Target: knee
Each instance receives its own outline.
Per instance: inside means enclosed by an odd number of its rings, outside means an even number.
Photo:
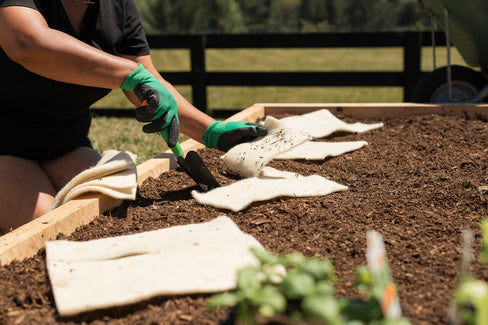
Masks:
[[[37,218],[47,213],[48,212],[50,207],[54,200],[54,198],[52,195],[44,193],[39,193],[37,202],[36,203],[35,207],[32,213],[32,220]]]
[[[12,206],[10,205],[6,206],[4,210],[8,210],[7,214],[0,213],[0,236],[23,225],[35,219],[40,217],[48,212],[51,205],[54,199],[51,195],[43,194],[39,196],[37,202],[30,204],[25,203],[20,206]]]
[[[0,196],[0,228],[7,231],[18,227],[46,213],[54,199],[56,192],[52,184],[47,176],[37,162],[17,157],[7,156],[0,156]]]

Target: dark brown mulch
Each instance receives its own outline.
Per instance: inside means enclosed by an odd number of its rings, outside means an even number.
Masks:
[[[415,324],[445,324],[448,305],[457,284],[457,276],[460,257],[461,232],[466,226],[474,230],[476,249],[480,244],[479,221],[487,216],[487,197],[480,187],[488,185],[487,164],[488,123],[478,121],[468,121],[454,117],[428,116],[407,117],[386,121],[384,128],[361,134],[345,135],[327,139],[331,141],[367,140],[369,144],[360,150],[320,162],[296,161],[272,162],[270,166],[306,175],[317,174],[350,187],[347,191],[314,198],[282,198],[255,204],[242,212],[234,213],[199,205],[191,198],[190,191],[197,188],[181,170],[170,171],[159,178],[147,180],[140,190],[136,201],[125,203],[120,207],[99,217],[93,222],[75,232],[69,239],[84,240],[132,233],[184,224],[203,222],[224,214],[233,219],[242,230],[253,235],[266,247],[278,254],[298,251],[310,256],[328,256],[333,259],[338,277],[342,280],[338,288],[339,294],[353,296],[353,268],[365,264],[365,234],[368,229],[375,229],[381,232],[385,240],[392,273],[399,288],[400,297],[406,316]],[[159,297],[135,305],[94,312],[67,319],[60,318],[56,312],[44,262],[44,253],[40,252],[35,258],[0,267],[0,324],[218,324],[225,316],[226,310],[210,314],[204,310],[208,296]],[[200,153],[220,182],[225,184],[233,181],[223,170],[218,151],[205,149]],[[475,261],[471,269],[473,276],[484,280],[488,279],[488,268]]]

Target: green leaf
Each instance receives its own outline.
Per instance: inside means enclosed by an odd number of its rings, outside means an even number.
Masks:
[[[281,289],[287,298],[292,299],[299,299],[306,296],[313,294],[315,291],[315,282],[313,278],[310,274],[298,272],[297,270],[289,271],[280,286]]]
[[[366,301],[356,300],[348,300],[347,305],[343,309],[344,314],[351,320],[359,320],[368,323],[374,320],[382,319],[383,317],[379,302],[376,299],[372,298]]]
[[[371,297],[373,292],[372,291],[374,287],[374,281],[371,273],[367,266],[362,265],[356,268],[354,272],[355,276],[355,284],[356,290],[367,298]]]
[[[283,279],[286,275],[286,271],[282,265],[263,265],[262,270],[261,270],[264,277],[264,281],[270,283],[277,284],[281,283]]]
[[[294,309],[290,311],[290,318],[295,321],[300,321],[304,320],[304,316],[302,311],[300,310]]]
[[[347,321],[346,320],[345,325],[365,325],[365,323],[361,321],[357,320],[353,320],[349,321]],[[369,325],[371,325],[370,323]]]
[[[350,321],[347,321],[343,324],[348,325],[365,325],[365,323],[364,323],[359,320],[354,320]],[[369,325],[371,325],[370,323]]]
[[[476,312],[474,309],[470,308],[466,308],[462,307],[459,312],[460,316],[459,319],[460,317],[461,324],[466,325],[477,325],[476,320]]]
[[[253,305],[258,306],[258,312],[262,315],[266,317],[271,317],[277,313],[281,313],[285,311],[287,303],[286,298],[280,293],[278,289],[270,285],[266,285],[256,292],[254,297],[252,297],[251,302]]]
[[[304,261],[298,267],[298,269],[311,275],[317,280],[321,280],[326,279],[330,280],[334,278],[334,269],[333,265],[330,260],[326,258],[322,259],[311,258]]]
[[[277,313],[271,305],[260,305],[258,309],[258,314],[264,317],[271,317],[275,315]]]
[[[370,325],[411,325],[411,322],[409,321],[405,318],[396,318],[394,319],[383,319],[373,322],[370,323]]]
[[[484,281],[473,279],[466,279],[461,283],[456,292],[454,298],[456,303],[460,305],[463,319],[467,324],[488,324],[488,312],[486,307],[488,304],[488,284]],[[468,308],[463,307],[468,305]]]
[[[374,287],[374,283],[372,275],[370,271],[367,266],[363,265],[356,268],[354,274],[355,272],[356,283],[370,287]]]
[[[306,257],[302,254],[297,252],[293,252],[285,256],[281,259],[280,263],[286,266],[295,265],[299,265],[305,261],[306,259]]]
[[[271,252],[265,249],[261,248],[256,248],[254,247],[250,249],[253,253],[258,259],[262,264],[279,264],[280,262],[280,257],[271,253]]]
[[[488,295],[488,286],[485,282],[478,280],[473,279],[469,279],[462,282],[455,294],[455,298],[456,302],[461,303],[471,303],[475,305],[479,304],[479,302],[483,301]]]
[[[261,283],[259,280],[259,275],[261,274],[260,270],[254,267],[247,267],[239,270],[237,283],[237,289],[242,292],[246,296],[252,296],[255,292],[261,288]]]
[[[481,258],[483,262],[483,263],[488,264],[488,219],[484,219],[481,221],[482,239],[482,247]]]
[[[210,311],[216,310],[216,309],[224,307],[232,307],[236,305],[239,301],[239,299],[235,294],[231,293],[224,293],[222,294],[217,294],[212,296],[209,300],[207,307]]]
[[[316,283],[316,288],[315,290],[317,294],[326,295],[333,295],[335,292],[335,288],[330,282],[326,281],[320,281]]]
[[[303,310],[307,316],[322,322],[329,325],[341,325],[345,323],[343,316],[341,314],[341,306],[338,300],[331,296],[317,295],[313,295],[304,298],[301,305]]]

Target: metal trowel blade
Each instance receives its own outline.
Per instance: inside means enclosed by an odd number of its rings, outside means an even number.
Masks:
[[[181,157],[176,158],[179,165],[199,186],[205,192],[221,186],[209,170],[204,162],[200,156],[194,151],[188,151],[185,158]]]

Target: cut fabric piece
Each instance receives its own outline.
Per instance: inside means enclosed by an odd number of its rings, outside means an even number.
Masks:
[[[273,158],[277,160],[293,159],[320,160],[330,156],[335,157],[351,151],[357,150],[368,144],[366,141],[338,142],[325,142],[307,141],[285,152],[280,153],[280,154]]]
[[[209,222],[180,226],[137,234],[82,242],[54,241],[46,242],[46,262],[58,313],[63,316],[73,315],[81,312],[133,303],[159,295],[210,293],[228,290],[235,288],[238,270],[244,267],[257,265],[258,261],[249,249],[253,247],[262,248],[261,244],[253,237],[242,232],[232,220],[225,216],[221,216]]]
[[[129,152],[122,152],[114,150],[106,150],[103,154],[99,162],[94,166],[78,174],[58,192],[49,210],[51,210],[85,193],[92,192],[99,192],[118,199],[127,199],[134,200],[136,195],[137,187],[137,177],[136,156]]]
[[[219,208],[231,210],[235,212],[240,211],[246,208],[253,202],[268,200],[279,197],[297,197],[320,196],[326,195],[333,192],[347,190],[348,187],[329,180],[319,175],[303,176],[295,173],[287,172],[281,172],[277,170],[266,169],[261,177],[254,177],[241,180],[233,183],[229,185],[217,188],[205,193],[201,193],[194,190],[191,193],[197,202]],[[283,178],[279,178],[280,172]]]
[[[261,171],[260,172],[258,177],[262,179],[276,179],[293,178],[297,178],[303,176],[299,174],[294,172],[285,171],[281,171],[271,167],[263,167]]]
[[[314,138],[322,138],[339,131],[356,133],[360,133],[383,127],[383,123],[366,124],[358,122],[349,124],[344,122],[336,117],[328,109],[321,109],[307,114],[291,116],[280,119],[280,121],[284,127],[293,128],[307,133]]]
[[[262,168],[277,155],[290,149],[312,138],[308,135],[301,131],[283,126],[279,120],[268,116],[265,121],[265,126],[268,130],[268,134],[254,141],[240,144],[235,146],[222,156],[223,162],[230,173],[245,178],[257,176]]]

